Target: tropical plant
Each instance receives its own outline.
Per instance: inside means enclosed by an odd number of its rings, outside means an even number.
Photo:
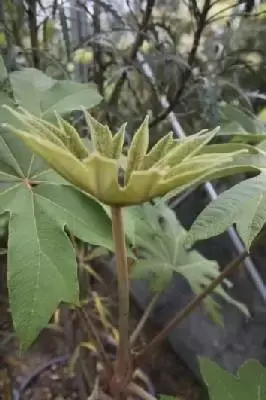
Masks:
[[[119,321],[118,325],[119,339],[116,359],[114,365],[107,360],[103,360],[106,381],[109,393],[118,398],[125,396],[140,360],[160,341],[165,337],[165,332],[160,333],[138,356],[133,355],[129,335],[129,274],[127,261],[126,238],[123,221],[123,207],[144,203],[156,197],[165,195],[173,190],[180,191],[184,188],[204,181],[206,177],[227,175],[240,170],[237,161],[239,156],[242,160],[254,152],[253,147],[243,144],[226,145],[225,149],[216,145],[208,145],[218,131],[201,132],[186,139],[174,140],[171,134],[163,138],[149,150],[149,140],[148,119],[146,118],[136,132],[127,152],[123,152],[125,129],[124,124],[114,136],[107,126],[99,123],[83,110],[90,130],[91,140],[87,145],[80,138],[76,129],[56,113],[56,121],[50,122],[25,110],[21,107],[9,107],[4,107],[18,123],[7,123],[3,126],[16,135],[35,153],[40,156],[58,173],[81,191],[110,207],[118,286],[118,301]],[[206,279],[206,271],[201,282],[206,288],[197,296],[198,302],[205,299],[207,294],[217,288],[226,275],[214,273],[215,280]],[[175,252],[179,250],[179,246],[174,250],[169,252],[173,269],[177,268]],[[252,165],[247,165],[244,169],[259,170]],[[220,288],[217,293],[227,298],[224,291]],[[37,187],[35,181],[28,181],[29,186]],[[167,216],[168,229],[174,229]],[[189,266],[184,274],[189,273]],[[174,317],[171,326],[176,322]],[[246,164],[242,161],[241,168]],[[259,154],[259,149],[254,150]],[[229,266],[229,272],[233,266]]]
[[[265,127],[252,113],[259,111],[265,99],[265,20],[263,3],[255,16],[251,15],[254,4],[245,4],[245,12],[237,0],[231,2],[204,0],[200,6],[193,0],[177,2],[171,1],[157,2],[153,0],[124,2],[134,7],[118,10],[114,2],[95,0],[87,8],[79,1],[45,2],[41,0],[0,0],[0,48],[9,71],[21,69],[22,65],[39,68],[54,78],[74,77],[87,83],[83,85],[68,81],[57,82],[32,67],[6,76],[6,71],[0,67],[1,92],[0,102],[20,113],[17,117],[0,106],[0,122],[11,125],[27,134],[24,138],[31,144],[45,140],[50,130],[59,133],[71,132],[75,137],[75,145],[67,139],[72,151],[57,141],[64,155],[64,165],[55,168],[55,157],[52,170],[42,157],[35,157],[5,126],[0,143],[0,231],[9,235],[8,258],[8,285],[14,324],[23,348],[27,348],[47,324],[54,309],[61,301],[78,305],[77,252],[73,250],[73,235],[91,244],[113,250],[111,218],[110,203],[111,194],[106,188],[111,184],[113,207],[119,198],[128,205],[146,200],[148,194],[140,192],[157,176],[159,185],[150,188],[149,199],[165,193],[165,200],[203,181],[246,172],[257,173],[264,169]],[[216,264],[206,261],[196,252],[185,253],[183,242],[185,234],[168,208],[146,205],[123,208],[127,253],[135,263],[131,277],[148,278],[157,299],[175,272],[186,276],[197,296],[182,313],[178,313],[146,350],[141,349],[131,357],[139,365],[144,355],[148,356],[169,331],[203,300],[209,312],[218,321],[218,303],[207,296],[213,290],[240,308],[220,285],[226,275],[246,256],[247,251],[221,275]],[[209,237],[221,232],[234,221],[248,248],[264,223],[264,172],[234,188],[207,209],[202,226],[197,221],[185,245],[206,237],[205,227]],[[202,132],[185,143],[168,136],[161,143],[166,155],[170,145],[184,146],[182,151],[213,138],[208,146],[194,148],[191,160],[187,153],[181,164],[167,171],[167,163],[142,171],[145,163],[149,163],[160,149],[145,155],[140,167],[137,161],[132,172],[124,152],[119,159],[120,171],[116,169],[115,153],[123,141],[123,134],[130,143],[130,134],[149,109],[149,124],[154,129],[150,137],[152,144],[168,129],[168,115],[173,110],[187,132],[197,131],[203,127],[223,126],[219,132]],[[102,130],[101,136],[108,144],[108,152],[102,155],[92,153],[94,144],[79,138],[71,124],[78,128],[72,112],[82,107],[87,109],[99,104],[96,115],[118,134],[113,136],[107,127],[102,127],[88,114],[88,124],[92,131]],[[151,65],[156,82],[154,87],[145,74],[143,62],[138,59],[139,52],[144,53],[144,61]],[[150,221],[157,227],[156,243],[162,250],[159,255],[153,243],[153,232]],[[159,107],[160,94],[166,95],[169,105],[165,110]],[[92,178],[90,171],[97,163],[106,168]],[[66,160],[77,166],[81,174],[73,170],[71,184],[69,180],[70,165]],[[168,235],[173,231],[180,246],[176,257],[175,240]],[[210,226],[209,215],[217,216],[217,227]],[[71,151],[87,158],[85,162],[74,157]],[[126,129],[116,127],[125,120],[129,123]],[[102,97],[87,82],[93,80]],[[44,129],[37,135],[31,124]],[[46,300],[47,287],[54,295]],[[216,145],[216,137],[227,143]],[[132,245],[137,247],[135,256],[131,249]],[[148,120],[141,126],[145,132]],[[245,202],[245,195],[250,196],[250,202]],[[30,227],[24,236],[24,226]],[[158,259],[163,263],[163,274]],[[158,223],[163,216],[164,224]],[[253,92],[259,87],[262,92]],[[236,199],[240,201],[238,210]]]

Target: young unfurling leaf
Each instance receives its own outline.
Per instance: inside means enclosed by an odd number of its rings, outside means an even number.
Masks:
[[[97,121],[85,110],[84,109],[84,113],[86,120],[86,121],[90,129],[91,138],[94,149],[103,155],[107,157],[112,157],[112,135],[108,127],[108,126],[102,124]]]
[[[143,159],[147,151],[149,143],[149,135],[148,122],[149,120],[147,115],[144,121],[134,135],[128,153],[127,168],[125,172],[125,184],[127,184],[131,175],[134,170],[138,170],[140,167]]]
[[[122,152],[123,147],[124,143],[125,133],[127,123],[126,125],[126,123],[122,125],[118,131],[114,136],[112,140],[112,158],[117,159],[119,158]]]
[[[57,115],[57,119],[62,131],[64,132],[67,139],[67,143],[70,150],[76,155],[78,159],[82,160],[88,156],[88,151],[84,145],[78,133],[75,128],[64,119],[61,116]]]
[[[170,132],[157,142],[152,148],[147,155],[145,155],[143,160],[141,164],[141,168],[143,169],[147,169],[151,167],[163,157],[171,148],[174,145],[173,134],[174,133]]]

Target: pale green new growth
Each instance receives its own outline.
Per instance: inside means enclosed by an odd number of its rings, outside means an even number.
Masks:
[[[217,130],[208,133],[204,135],[201,132],[195,135],[190,136],[181,142],[181,141],[167,154],[158,161],[155,165],[157,167],[162,167],[166,165],[173,166],[181,162],[187,158],[192,156],[194,152],[200,148],[202,144],[207,144],[213,137],[215,133],[216,135]]]
[[[149,143],[149,131],[148,126],[149,120],[147,116],[144,121],[139,128],[133,137],[128,153],[127,168],[125,172],[125,184],[127,184],[132,173],[136,170],[140,169],[141,164],[147,151]]]
[[[88,151],[84,145],[79,135],[74,127],[61,117],[61,116],[57,115],[57,120],[62,132],[64,132],[67,139],[66,140],[66,145],[77,157],[77,158],[81,160],[87,157],[88,153]]]
[[[111,158],[112,156],[112,135],[108,127],[109,126],[103,125],[101,124],[97,121],[85,110],[84,109],[85,118],[90,129],[91,140],[95,150],[104,155]]]
[[[152,148],[149,152],[150,153],[146,154],[141,164],[141,168],[146,169],[150,168],[151,167],[165,155],[171,148],[174,144],[173,137],[173,133],[171,132],[161,138]]]
[[[204,131],[181,140],[174,140],[171,133],[156,144],[148,153],[149,139],[148,118],[147,116],[134,135],[131,143],[126,154],[122,153],[125,131],[125,125],[113,136],[108,127],[99,123],[85,111],[85,116],[90,129],[92,144],[92,149],[85,145],[72,125],[58,117],[58,126],[49,130],[46,120],[42,124],[40,119],[23,112],[19,113],[12,111],[27,129],[11,127],[14,133],[19,136],[30,149],[41,157],[52,167],[67,180],[87,193],[95,197],[103,203],[109,205],[124,206],[138,204],[166,194],[174,190],[178,192],[191,185],[198,184],[208,178],[228,175],[240,170],[255,170],[254,166],[239,165],[235,164],[240,154],[245,159],[250,150],[246,145],[229,148],[224,153],[213,147],[213,153],[204,153],[204,149],[216,134],[217,129],[207,133]]]
[[[26,125],[27,131],[33,135],[36,135],[36,131],[38,136],[49,139],[53,143],[58,145],[67,148],[67,138],[64,132],[53,125],[44,120],[40,120],[39,118],[33,116],[25,110],[20,108],[19,111],[17,111],[9,107],[4,106],[4,108],[7,108],[14,116],[20,120],[22,124]]]
[[[125,136],[126,128],[127,123],[123,124],[114,136],[112,142],[112,158],[117,159],[121,156],[123,148]]]

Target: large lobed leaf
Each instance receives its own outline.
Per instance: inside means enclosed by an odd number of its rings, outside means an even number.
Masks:
[[[173,211],[160,201],[155,207],[149,204],[131,210],[135,215],[135,246],[140,248],[139,257],[141,258],[135,263],[131,277],[134,279],[145,279],[150,281],[153,291],[161,291],[171,282],[173,272],[183,275],[186,279],[195,293],[201,292],[203,288],[210,284],[211,281],[217,277],[219,273],[217,262],[207,260],[196,251],[186,251],[184,244],[184,240],[186,236],[186,232],[177,220]],[[204,302],[207,311],[217,323],[222,323],[220,312],[220,304],[210,296]],[[247,313],[246,308],[228,295],[221,285],[216,288],[214,293],[230,303],[236,306],[242,311]],[[225,279],[224,284],[230,288],[230,282]]]
[[[200,358],[199,362],[200,364],[200,369],[209,392],[210,400],[264,400],[266,397],[266,368],[261,365],[257,360],[249,360],[241,366],[236,375],[237,376],[232,375],[224,370],[211,360],[204,358]]]
[[[210,203],[200,214],[192,226],[186,240],[186,244],[189,246],[193,245],[196,241],[207,239],[211,237],[219,235],[235,222],[238,230],[238,231],[248,250],[253,241],[264,226],[266,219],[266,172],[262,172],[261,174],[253,178],[248,179],[236,185],[230,189],[224,192],[215,200]]]
[[[21,105],[28,111],[36,116],[49,119],[54,117],[54,113],[65,114],[74,110],[78,110],[82,107],[89,108],[97,104],[101,101],[101,97],[93,84],[84,84],[82,83],[64,80],[58,81],[49,77],[40,71],[33,68],[27,68],[21,71],[10,73],[10,79],[13,89],[14,96],[17,102]]]
[[[23,158],[23,150],[9,134],[2,134],[0,141],[0,175],[1,183],[0,204],[0,214],[9,212],[8,267],[8,283],[11,309],[15,328],[18,335],[22,342],[23,347],[27,347],[46,324],[60,301],[78,303],[78,293],[77,270],[74,250],[64,230],[66,227],[76,236],[89,243],[112,249],[111,223],[105,211],[99,203],[71,187],[37,161],[26,152]]]
[[[28,347],[46,324],[60,302],[78,303],[78,294],[77,265],[74,251],[65,231],[66,228],[77,237],[89,243],[113,249],[110,218],[100,203],[75,189],[54,172],[39,158],[33,155],[12,133],[2,130],[0,138],[0,214],[9,218],[8,257],[8,284],[12,316],[15,329],[21,341],[22,348]],[[91,87],[68,81],[55,81],[33,68],[10,74],[15,100],[28,110],[40,116],[50,118],[53,111],[65,113],[83,106],[89,107],[97,103],[101,97]],[[0,123],[9,122],[13,116],[1,107],[0,114]],[[0,92],[0,103],[14,105],[14,100],[6,93]]]

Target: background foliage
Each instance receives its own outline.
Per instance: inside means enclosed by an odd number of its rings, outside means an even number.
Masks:
[[[167,111],[173,110],[187,133],[208,127],[212,127],[233,116],[221,112],[222,103],[238,104],[251,112],[260,112],[265,103],[266,84],[265,79],[265,4],[250,10],[250,5],[238,7],[238,1],[210,0],[169,1],[141,0],[116,1],[98,0],[93,1],[73,0],[4,0],[0,8],[0,17],[1,25],[0,44],[9,70],[19,69],[23,66],[32,66],[42,70],[56,78],[73,78],[77,80],[95,82],[105,101],[97,111],[103,120],[107,120],[117,127],[126,119],[130,122],[129,131],[141,121],[148,108],[152,117],[151,123],[155,135],[165,130],[167,112],[163,111],[158,100],[158,94],[162,89],[167,96],[170,104]],[[154,71],[158,91],[153,90],[144,73],[138,55],[138,51],[142,52]]]

